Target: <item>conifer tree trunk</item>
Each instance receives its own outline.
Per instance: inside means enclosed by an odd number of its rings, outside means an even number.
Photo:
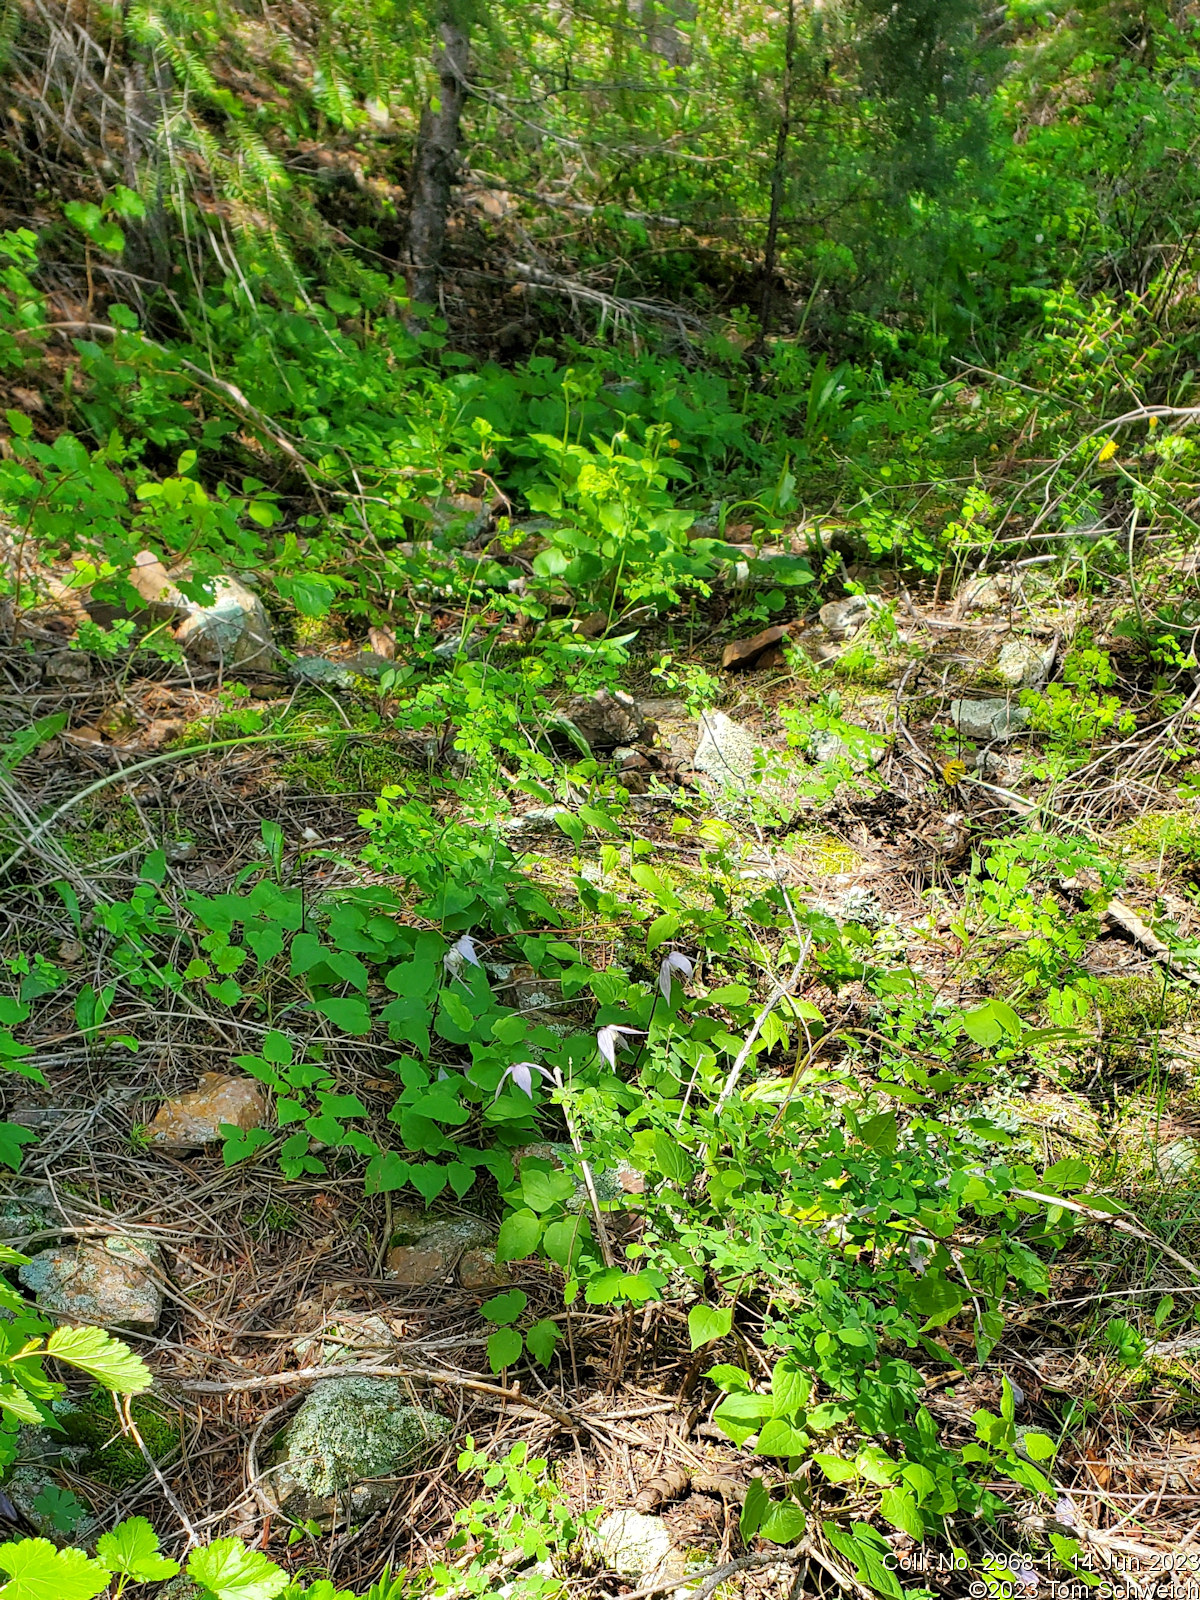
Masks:
[[[778,253],[778,235],[781,216],[786,170],[787,148],[791,132],[792,102],[797,36],[796,0],[788,0],[785,58],[780,111],[772,170],[768,224],[763,260],[758,345],[763,345],[770,330],[773,289]]]
[[[412,174],[408,251],[412,267],[412,296],[415,301],[429,306],[437,303],[451,192],[455,180],[462,111],[466,99],[470,44],[469,20],[463,0],[451,0],[442,8],[433,60],[438,77],[438,100],[424,112],[419,130]]]

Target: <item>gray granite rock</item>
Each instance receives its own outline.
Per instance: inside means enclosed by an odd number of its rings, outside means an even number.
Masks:
[[[501,834],[509,845],[516,848],[545,836],[561,835],[556,821],[557,817],[572,814],[567,806],[554,805],[548,807],[534,808],[520,815],[505,820],[500,827]]]
[[[578,695],[572,698],[564,709],[564,714],[592,750],[609,750],[636,742],[645,732],[645,718],[634,699],[624,692],[602,689],[589,696]]]
[[[229,668],[238,667],[271,668],[276,654],[271,627],[261,600],[245,585],[232,577],[220,576],[212,579],[214,598],[210,604],[194,606],[175,631],[175,638],[189,656],[201,662]]]
[[[627,1201],[631,1195],[643,1194],[645,1187],[644,1175],[627,1162],[621,1161],[614,1169],[592,1167],[592,1176],[597,1198],[601,1205]],[[519,1172],[522,1161],[533,1159],[551,1162],[560,1169],[568,1168],[577,1158],[573,1149],[568,1143],[539,1142],[513,1150],[512,1157],[515,1167]],[[590,1209],[590,1198],[582,1179],[575,1179],[573,1194],[563,1202],[565,1211],[577,1213]]]
[[[358,679],[376,679],[390,664],[388,660],[370,651],[364,651],[355,656],[337,660],[320,656],[302,656],[290,660],[287,665],[288,676],[297,682],[313,684],[323,688],[346,690],[354,688]]]
[[[91,658],[83,651],[59,650],[46,656],[42,664],[43,675],[48,681],[64,684],[76,684],[85,683],[91,678]]]
[[[48,1188],[34,1188],[22,1194],[7,1194],[0,1202],[0,1238],[19,1250],[35,1237],[56,1231],[62,1225],[62,1217],[55,1204],[53,1195]],[[39,1243],[43,1249],[48,1241],[43,1237]]]
[[[880,609],[880,602],[872,597],[860,594],[825,603],[819,610],[820,623],[835,640],[846,640],[852,638],[873,613]]]
[[[1026,709],[1006,699],[989,698],[981,700],[953,700],[950,706],[951,716],[957,730],[966,738],[981,742],[1003,741],[1013,738],[1027,727],[1030,719]]]

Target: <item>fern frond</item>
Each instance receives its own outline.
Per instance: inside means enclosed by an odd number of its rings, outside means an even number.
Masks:
[[[0,10],[0,68],[6,66],[20,29],[21,19],[21,11],[17,0],[4,0],[3,6]]]

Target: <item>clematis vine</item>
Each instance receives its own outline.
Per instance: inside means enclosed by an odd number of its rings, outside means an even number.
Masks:
[[[681,983],[686,983],[691,980],[694,972],[694,965],[690,958],[677,951],[671,950],[666,956],[660,965],[659,988],[665,1000],[670,1001],[673,977],[679,973]]]
[[[507,1081],[511,1079],[512,1083],[524,1092],[526,1096],[532,1099],[533,1087],[533,1073],[538,1073],[543,1079],[551,1076],[547,1069],[536,1063],[526,1061],[513,1064],[505,1069],[497,1086],[493,1100],[497,1100]]]
[[[452,980],[456,978],[465,982],[462,976],[464,967],[468,965],[483,968],[475,944],[469,934],[463,934],[447,953],[443,960],[443,965]]]
[[[600,1029],[597,1034],[597,1049],[602,1058],[607,1061],[612,1069],[616,1069],[616,1051],[621,1048],[626,1048],[623,1041],[623,1036],[642,1036],[645,1031],[619,1025],[608,1025]]]

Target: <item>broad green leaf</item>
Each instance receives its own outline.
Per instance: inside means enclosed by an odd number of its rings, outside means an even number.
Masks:
[[[745,1005],[750,997],[750,990],[745,984],[735,984],[724,985],[710,991],[705,998],[705,1004],[718,1004],[730,1009],[736,1009]]]
[[[1046,1169],[1043,1178],[1044,1185],[1053,1193],[1067,1192],[1085,1188],[1091,1179],[1091,1169],[1087,1162],[1075,1158],[1064,1158]]]
[[[762,1478],[755,1476],[748,1487],[739,1520],[739,1531],[744,1542],[748,1543],[758,1532],[771,1506],[770,1494]]]
[[[761,1537],[777,1544],[789,1544],[802,1535],[806,1525],[806,1517],[802,1508],[793,1501],[772,1503],[758,1530]]]
[[[714,1340],[728,1336],[732,1325],[732,1307],[720,1308],[699,1304],[692,1307],[687,1315],[691,1348],[694,1352]]]
[[[924,1276],[913,1284],[910,1292],[914,1306],[928,1318],[921,1331],[927,1331],[942,1326],[960,1313],[964,1305],[966,1297],[964,1287],[946,1278],[939,1270],[928,1270]]]
[[[652,1142],[655,1162],[658,1168],[669,1181],[677,1187],[682,1188],[691,1180],[694,1172],[693,1165],[686,1151],[663,1130],[655,1130]]]
[[[188,1575],[218,1600],[274,1600],[289,1585],[288,1575],[260,1551],[248,1549],[240,1539],[230,1537],[214,1541],[207,1548],[193,1551],[188,1562]]]
[[[542,1241],[542,1246],[548,1258],[564,1268],[570,1268],[578,1257],[583,1246],[592,1240],[589,1222],[580,1213],[549,1225],[546,1229]]]
[[[341,1032],[358,1036],[364,1036],[370,1033],[372,1025],[370,1011],[364,999],[352,998],[327,998],[315,1002],[316,1009],[336,1026]]]
[[[880,1499],[880,1512],[892,1524],[918,1541],[923,1541],[925,1532],[924,1520],[911,1490],[903,1487],[888,1487]]]
[[[770,1418],[772,1409],[771,1396],[747,1393],[731,1393],[714,1411],[713,1420],[739,1447]]]
[[[532,1325],[525,1333],[525,1344],[528,1351],[544,1366],[549,1366],[555,1349],[562,1335],[556,1323],[548,1319],[542,1319]]]
[[[180,1572],[179,1564],[159,1554],[159,1539],[150,1523],[145,1518],[137,1517],[122,1522],[112,1531],[101,1536],[97,1544],[97,1557],[112,1572],[124,1575],[140,1583],[166,1580]]]
[[[830,1521],[824,1521],[822,1526],[826,1536],[835,1549],[855,1563],[860,1576],[871,1588],[893,1600],[903,1600],[903,1591],[893,1570],[895,1555],[879,1534],[867,1524],[853,1523],[849,1532]]]
[[[411,1165],[409,1172],[409,1180],[428,1203],[437,1197],[446,1186],[448,1179],[446,1167],[427,1162]]]
[[[293,1046],[291,1040],[279,1030],[269,1030],[263,1038],[261,1052],[264,1059],[276,1066],[291,1066],[293,1059]]]
[[[921,1463],[909,1462],[902,1468],[901,1477],[913,1489],[918,1505],[923,1505],[927,1499],[938,1491],[939,1485],[933,1473]]]
[[[20,1421],[36,1426],[45,1425],[46,1416],[26,1390],[16,1383],[0,1383],[0,1412],[7,1413]]]
[[[498,1330],[487,1339],[487,1350],[490,1367],[493,1373],[498,1373],[520,1358],[523,1347],[522,1335],[515,1328],[505,1327]]]
[[[969,1012],[962,1013],[961,1019],[964,1030],[973,1041],[981,1047],[987,1048],[997,1044],[1003,1035],[1003,1029],[993,1013],[992,1005],[987,1003]]]
[[[393,1152],[385,1152],[369,1162],[363,1185],[367,1194],[380,1194],[394,1192],[406,1186],[411,1180],[412,1166]]]
[[[0,1122],[0,1163],[15,1171],[19,1169],[21,1163],[23,1146],[37,1142],[38,1137],[33,1131],[9,1122]]]
[[[717,1387],[723,1391],[744,1393],[749,1392],[750,1385],[747,1373],[742,1369],[727,1363],[717,1363],[704,1375]]]
[[[521,1289],[512,1289],[489,1300],[480,1307],[481,1316],[496,1325],[505,1325],[513,1323],[525,1309],[528,1303],[528,1296]]]
[[[521,1173],[521,1185],[522,1195],[528,1207],[537,1212],[543,1212],[570,1199],[575,1189],[575,1184],[569,1175],[563,1171],[553,1170],[549,1172],[526,1168]]]
[[[886,1486],[894,1483],[899,1471],[898,1465],[881,1447],[867,1442],[859,1449],[855,1462],[859,1474],[871,1483],[880,1486]]]
[[[151,1372],[142,1359],[121,1341],[96,1327],[60,1327],[51,1334],[47,1342],[47,1353],[93,1376],[108,1389],[125,1394],[139,1393],[149,1388],[153,1380]]]
[[[826,1453],[816,1453],[813,1458],[829,1482],[836,1484],[847,1482],[857,1478],[858,1472],[855,1463],[844,1458]]]
[[[999,999],[993,999],[970,1011],[962,1013],[960,1019],[967,1034],[975,1043],[985,1048],[993,1047],[1005,1037],[1015,1040],[1020,1037],[1022,1030],[1022,1021],[1013,1009]]]
[[[896,1148],[898,1139],[898,1124],[895,1111],[888,1111],[869,1118],[860,1125],[859,1136],[863,1144],[868,1148],[882,1154],[893,1154]]]
[[[499,1230],[497,1248],[497,1262],[504,1263],[523,1259],[533,1254],[542,1235],[542,1222],[531,1210],[518,1210],[504,1219]]]
[[[807,1406],[812,1396],[813,1381],[810,1375],[799,1366],[792,1357],[784,1357],[777,1363],[772,1373],[773,1414],[777,1416],[793,1416]]]
[[[318,1091],[317,1097],[322,1113],[335,1118],[351,1118],[364,1117],[368,1115],[367,1109],[359,1097],[352,1094],[333,1094]]]
[[[0,1588],[0,1600],[91,1600],[108,1588],[110,1573],[101,1564],[88,1558],[83,1551],[76,1549],[57,1550],[48,1540],[38,1538],[0,1544],[0,1571],[9,1574],[10,1580]]]
[[[84,1506],[72,1491],[60,1489],[57,1485],[47,1482],[33,1501],[33,1508],[49,1521],[51,1528],[58,1533],[69,1534],[80,1524],[86,1514]]]
[[[1042,1461],[1052,1459],[1056,1453],[1057,1447],[1053,1439],[1043,1433],[1031,1431],[1024,1434],[1021,1444],[1025,1452],[1035,1461]]]
[[[757,1450],[760,1455],[787,1457],[801,1454],[806,1450],[810,1442],[809,1436],[795,1427],[785,1418],[773,1417],[764,1424],[759,1435]]]

